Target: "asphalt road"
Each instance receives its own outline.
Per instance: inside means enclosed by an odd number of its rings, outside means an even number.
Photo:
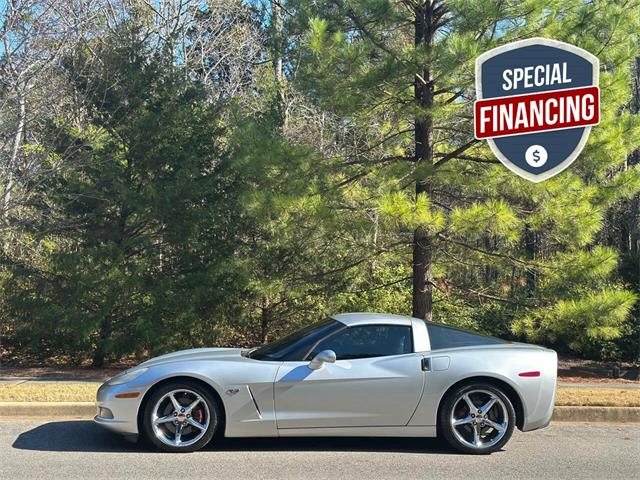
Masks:
[[[228,439],[197,453],[176,455],[156,453],[131,444],[87,421],[13,421],[0,421],[0,479],[38,478],[67,480],[98,478],[111,479],[229,479],[240,478],[253,480],[266,478],[343,479],[349,478],[378,479],[416,478],[427,479],[522,479],[526,478],[571,479],[640,479],[640,425],[610,425],[556,424],[544,430],[524,434],[517,432],[503,451],[487,456],[467,456],[453,453],[435,439],[403,439],[389,438],[365,439]]]

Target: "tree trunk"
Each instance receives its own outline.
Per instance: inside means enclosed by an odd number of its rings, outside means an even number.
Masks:
[[[416,318],[420,318],[428,321],[432,321],[432,246],[428,235],[425,234],[423,228],[419,228],[414,231],[413,248],[413,302],[412,315]]]
[[[272,61],[273,71],[275,79],[277,92],[276,105],[276,111],[279,118],[280,125],[284,130],[287,126],[288,120],[286,101],[285,82],[283,68],[283,56],[286,44],[284,37],[284,31],[283,24],[281,0],[271,0],[270,4],[272,16],[271,21]]]
[[[111,319],[108,317],[104,317],[100,324],[99,336],[97,341],[92,360],[92,368],[99,368],[103,367],[106,355],[106,345],[111,335],[112,327]]]
[[[93,355],[92,364],[92,368],[102,368],[104,365],[105,355],[104,350],[102,347],[102,345],[98,345],[95,350]]]
[[[268,297],[264,296],[262,300],[261,314],[260,321],[260,343],[266,343],[269,331],[270,321],[270,312],[269,307],[270,303]]]
[[[25,96],[23,92],[18,88],[16,92],[17,116],[16,129],[14,135],[11,155],[6,166],[6,176],[3,180],[2,207],[2,219],[6,227],[8,220],[10,205],[12,190],[14,186],[14,171],[17,163],[24,132],[26,109]]]
[[[526,261],[527,260],[532,262],[536,260],[537,246],[537,239],[535,234],[529,225],[526,225],[524,233],[524,248]],[[536,284],[536,272],[532,270],[526,270],[525,275],[527,295],[532,298],[535,296]]]
[[[432,265],[433,243],[426,229],[419,226],[414,232],[413,243],[413,317],[420,318],[430,321],[432,317]],[[415,119],[415,163],[420,164],[433,164],[433,130],[432,119],[430,110],[433,104],[433,87],[429,65],[425,65],[422,69],[421,73],[416,75],[414,82],[414,88],[416,103],[423,109]],[[430,51],[433,41],[433,6],[430,1],[415,7],[415,48]],[[415,191],[416,197],[430,194],[430,184],[428,178],[417,181]]]
[[[484,265],[484,279],[485,285],[491,285],[497,280],[498,276],[498,271],[494,263],[490,262]],[[483,243],[484,249],[488,251],[492,251],[494,247],[493,239],[489,235],[485,235],[483,239]]]

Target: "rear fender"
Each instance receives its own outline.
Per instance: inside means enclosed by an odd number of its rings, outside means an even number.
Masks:
[[[523,431],[539,428],[549,421],[553,408],[557,370],[557,358],[555,352],[537,347],[520,347],[499,346],[495,347],[468,347],[446,350],[440,350],[431,354],[425,354],[425,357],[449,357],[448,368],[440,370],[429,370],[424,373],[426,378],[424,392],[417,409],[408,425],[415,426],[432,426],[437,424],[438,408],[446,392],[455,384],[477,377],[489,377],[505,383],[511,387],[521,400],[523,418],[522,427]],[[521,373],[539,371],[541,376],[522,377]]]

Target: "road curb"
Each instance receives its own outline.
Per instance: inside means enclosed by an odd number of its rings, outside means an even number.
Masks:
[[[96,412],[95,404],[91,402],[0,402],[0,418],[4,417],[65,418],[92,418]],[[595,422],[630,423],[640,423],[640,407],[612,407],[558,406],[554,409],[552,421],[557,422]]]

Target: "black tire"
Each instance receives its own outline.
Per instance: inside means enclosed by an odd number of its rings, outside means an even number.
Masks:
[[[209,443],[217,431],[221,416],[218,403],[209,390],[196,382],[185,380],[180,380],[163,385],[152,392],[145,405],[142,420],[142,429],[144,437],[148,442],[159,450],[172,453],[185,453],[197,451]],[[200,408],[205,415],[207,409],[209,416],[205,433],[196,442],[182,446],[169,445],[160,439],[154,430],[153,423],[154,410],[158,402],[171,392],[185,390],[181,403],[178,393],[176,396],[181,405],[188,406],[184,399],[189,399],[187,392],[192,392],[200,396],[208,409],[201,405],[193,409]],[[177,437],[173,423],[169,421],[162,429],[166,429],[167,433],[166,437],[171,437],[170,428],[174,430],[173,435]],[[188,431],[195,437],[202,431],[186,424],[183,431]],[[173,408],[167,405],[167,410]]]
[[[451,447],[463,453],[480,455],[491,453],[501,449],[511,438],[516,422],[516,416],[514,408],[511,402],[501,389],[492,384],[484,382],[473,382],[459,387],[451,391],[444,399],[438,417],[439,432]],[[468,442],[473,443],[475,423],[454,427],[451,421],[455,413],[455,418],[467,419],[472,416],[476,418],[477,413],[472,415],[470,409],[464,413],[464,405],[468,403],[461,398],[466,394],[470,395],[473,401],[483,401],[483,392],[488,392],[496,397],[501,403],[495,402],[493,407],[489,408],[489,414],[495,418],[502,417],[500,422],[501,426],[506,418],[507,424],[502,437],[495,441],[501,434],[500,431],[484,424],[478,426],[480,432],[484,432],[488,439],[486,446],[471,446],[459,438],[469,435]],[[456,406],[463,413],[452,412]],[[487,421],[494,421],[490,416]],[[458,434],[453,430],[457,428]],[[485,399],[491,398],[486,395]],[[486,415],[487,411],[482,413]]]

